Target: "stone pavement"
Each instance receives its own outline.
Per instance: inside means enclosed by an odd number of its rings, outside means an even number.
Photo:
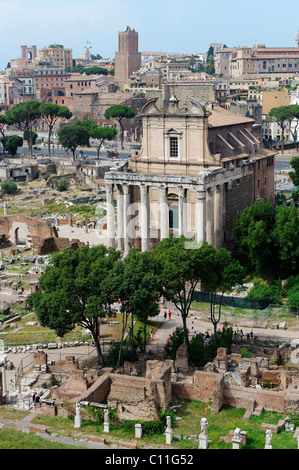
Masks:
[[[265,328],[257,327],[251,319],[246,320],[246,323],[252,323],[252,326],[242,326],[242,319],[236,315],[234,318],[234,331],[237,327],[242,330],[245,336],[253,330],[254,336],[265,340],[269,339],[280,341],[286,341],[299,340],[299,319],[297,325],[290,327],[284,330],[278,329]],[[172,313],[170,321],[168,318],[164,322],[163,313],[166,309],[167,313],[170,307],[164,308],[156,319],[163,321],[162,327],[157,330],[150,342],[150,346],[155,346],[160,345],[164,346],[169,335],[172,334],[177,326],[182,326],[182,321],[180,312],[171,304],[170,309]],[[198,333],[204,333],[207,331],[213,334],[213,326],[211,321],[200,318],[200,311],[191,309],[187,321],[187,326],[189,330],[189,334],[193,335],[195,331]],[[219,321],[218,328],[222,329],[223,321]],[[194,330],[192,330],[192,320],[194,323]]]

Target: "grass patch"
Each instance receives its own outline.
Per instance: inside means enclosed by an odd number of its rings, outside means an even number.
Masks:
[[[4,419],[15,420],[22,420],[30,413],[22,410],[17,410],[5,407],[0,407],[0,418]]]
[[[264,449],[265,443],[265,432],[261,430],[261,423],[277,424],[279,420],[283,418],[283,413],[265,411],[259,416],[253,416],[247,421],[242,420],[246,410],[224,405],[219,413],[212,413],[210,404],[191,400],[179,400],[175,403],[182,405],[177,414],[183,419],[172,423],[173,435],[181,435],[181,440],[173,438],[171,447],[178,449],[198,449],[198,441],[193,441],[189,439],[183,439],[184,436],[199,435],[201,431],[200,421],[204,416],[208,421],[208,439],[212,441],[209,445],[209,449],[232,449],[232,444],[223,442],[219,439],[238,427],[242,430],[247,432],[247,443],[241,448],[248,449]],[[94,434],[102,435],[114,441],[121,440],[131,441],[135,439],[134,427],[130,428],[120,422],[110,422],[110,434],[103,433],[103,423],[83,419],[82,428],[74,430],[74,418],[63,418],[38,415],[32,422],[46,425],[49,431],[77,437],[81,435]],[[274,449],[297,449],[297,442],[293,437],[293,433],[283,431],[273,435],[272,445]],[[148,434],[143,431],[143,436],[138,442],[138,447],[167,448],[166,441],[164,433]]]
[[[50,442],[32,433],[27,434],[20,431],[16,431],[4,428],[0,430],[0,449],[64,449],[76,449],[76,446],[60,444],[58,443]]]

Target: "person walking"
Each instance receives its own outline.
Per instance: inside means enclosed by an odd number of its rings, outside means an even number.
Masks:
[[[170,310],[169,310],[168,314],[169,320],[171,320],[171,316],[172,314]]]
[[[167,317],[167,313],[168,312],[164,311],[164,321],[166,321]]]

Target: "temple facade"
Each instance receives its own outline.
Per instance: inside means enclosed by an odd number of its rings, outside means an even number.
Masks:
[[[126,165],[111,170],[105,174],[107,205],[107,242],[109,246],[116,246],[126,254],[134,246],[144,251],[152,249],[163,239],[170,235],[177,236],[184,235],[190,239],[199,243],[205,240],[219,249],[224,246],[233,250],[233,240],[232,229],[237,218],[246,207],[254,203],[256,199],[266,197],[274,201],[274,153],[261,148],[259,140],[255,137],[252,128],[254,120],[246,117],[238,116],[218,106],[213,106],[209,109],[195,99],[190,99],[184,106],[180,106],[180,100],[175,96],[163,101],[162,107],[157,107],[157,99],[149,100],[144,106],[141,113],[143,131],[142,148],[136,156],[130,158]]]

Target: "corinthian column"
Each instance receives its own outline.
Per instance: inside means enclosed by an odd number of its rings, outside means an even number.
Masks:
[[[117,206],[117,231],[118,245],[118,249],[123,252],[124,246],[124,204],[123,189],[121,185],[118,185]]]
[[[140,187],[141,199],[140,222],[141,232],[141,245],[142,251],[148,251],[149,249],[149,224],[148,203],[148,187],[146,186],[142,186]]]
[[[199,243],[206,240],[206,196],[205,191],[201,191],[197,193],[196,216],[197,234],[197,242]]]
[[[107,221],[107,243],[108,247],[114,247],[115,245],[115,217],[114,204],[113,189],[113,185],[111,184],[106,184],[106,199]]]
[[[169,237],[169,211],[167,199],[167,188],[160,188],[160,229],[161,237],[160,235],[161,240]]]
[[[184,188],[179,188],[179,201],[178,220],[178,232],[179,236],[184,235],[185,235],[186,227],[186,214],[185,210],[186,194],[186,189]]]
[[[206,232],[206,239],[208,243],[214,245],[214,195],[213,197],[214,190],[210,188],[207,191],[207,205],[206,203],[207,211]]]
[[[129,217],[128,213],[130,202],[130,195],[129,186],[125,185],[123,187],[123,212],[124,216],[123,220],[124,226],[124,251],[125,257],[129,252],[130,247],[129,228]]]
[[[214,210],[215,210],[214,215],[214,243],[216,248],[220,250],[222,243],[221,237],[222,233],[222,226],[221,219],[222,215],[221,210],[221,187],[217,186],[215,191]]]

